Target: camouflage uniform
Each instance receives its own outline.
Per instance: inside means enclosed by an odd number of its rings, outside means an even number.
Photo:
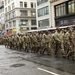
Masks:
[[[21,52],[22,48],[22,38],[20,34],[19,39],[19,49]]]
[[[61,53],[61,38],[60,40],[61,36],[60,32],[56,31],[54,35],[54,39],[56,47],[55,50],[55,55],[57,55],[57,53],[60,57]]]

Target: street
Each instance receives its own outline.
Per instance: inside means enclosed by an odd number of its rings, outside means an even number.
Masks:
[[[1,45],[0,48],[0,75],[75,75],[75,61],[69,60],[64,59],[66,58],[60,59],[62,58],[49,57],[51,56],[37,54],[31,53],[27,53],[14,50],[11,50],[4,47],[6,46]]]

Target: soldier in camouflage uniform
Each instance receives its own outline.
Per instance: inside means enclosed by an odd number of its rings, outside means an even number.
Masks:
[[[30,38],[27,32],[26,37],[25,43],[26,41],[25,47],[25,51],[28,52],[29,52],[29,48],[30,50],[29,46],[30,42]]]
[[[69,48],[67,52],[67,56],[69,59],[70,55],[73,59],[74,49],[74,37],[73,32],[71,27],[69,30]]]
[[[42,32],[42,33],[40,37],[41,40],[39,41],[41,41],[40,46],[40,53],[43,54],[44,54],[44,52],[46,48],[46,42],[45,38],[46,34]]]
[[[16,35],[16,48],[18,51],[19,47],[19,35],[20,34]]]
[[[55,33],[54,34],[54,39],[56,47],[55,50],[55,55],[56,55],[60,56],[61,54],[61,35],[60,30],[61,29],[57,28]]]
[[[5,47],[7,47],[8,39],[7,35],[6,37],[5,35],[4,40]]]
[[[22,48],[22,37],[20,33],[19,38],[19,49],[21,52]]]
[[[75,60],[75,25],[73,28],[73,33],[72,31],[73,35],[73,41],[74,45],[73,50],[73,60]]]

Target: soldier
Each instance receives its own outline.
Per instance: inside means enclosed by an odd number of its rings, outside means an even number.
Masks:
[[[44,55],[44,52],[47,52],[47,54],[50,54],[50,36],[48,31],[47,30],[43,36],[44,36],[43,40],[44,40],[43,44],[44,42],[43,48],[44,48],[42,52],[43,52]]]
[[[60,35],[61,45],[61,52],[63,55],[64,51],[64,29],[61,29]]]
[[[37,37],[36,33],[37,35],[36,31],[33,36],[34,42],[33,41],[34,45],[34,52],[37,53],[37,45],[38,43],[37,40],[38,42]]]
[[[12,34],[9,38],[9,44],[11,50],[13,47],[13,40],[12,36],[13,38]]]
[[[28,52],[29,52],[30,47],[29,49],[30,39],[28,32],[26,35],[26,39],[25,43],[26,41],[26,46],[25,51]]]
[[[44,54],[44,53],[46,49],[46,38],[45,40],[46,35],[43,31],[41,35],[40,39],[41,37],[41,42],[40,47],[41,45],[40,49],[40,53],[43,54]]]
[[[49,41],[48,39],[49,43],[49,44],[48,48],[49,46],[48,53],[49,54],[51,54],[49,55],[53,54],[52,47],[52,43],[53,37],[51,31],[48,31],[48,37]]]
[[[68,47],[67,42],[67,38],[66,34],[67,32],[65,28],[62,33],[63,33],[63,40],[62,49],[62,53],[63,57],[65,57],[67,49],[67,45]]]
[[[18,48],[16,46],[16,44],[17,38],[15,34],[14,37],[14,49]]]
[[[41,47],[40,44],[41,46],[41,40],[40,42],[41,37],[40,36],[40,32],[37,32],[36,35],[37,42],[36,47],[36,53],[38,53]]]
[[[19,38],[19,49],[21,52],[22,48],[22,37],[20,33]]]
[[[26,44],[26,35],[24,33],[24,36],[22,38],[23,43],[23,47],[24,51],[25,51],[26,46],[25,48]]]
[[[16,35],[16,47],[18,51],[19,48],[19,35],[20,34]]]
[[[37,35],[36,35],[38,43],[37,41],[37,53],[39,53],[41,49],[41,44],[42,36],[42,32],[39,31]]]
[[[73,26],[73,33],[72,31],[73,35],[73,40],[74,44],[73,53],[73,60],[75,60],[75,26]]]
[[[8,39],[6,35],[4,38],[4,42],[6,48],[7,47]]]
[[[67,52],[67,56],[69,59],[70,55],[73,59],[74,51],[74,37],[75,39],[74,34],[71,27],[70,29],[69,32],[69,48]]]
[[[56,47],[55,50],[55,55],[57,55],[57,54],[60,55],[61,55],[61,38],[60,40],[61,36],[60,30],[61,29],[57,28],[55,33],[54,34],[54,39]],[[58,54],[58,53],[59,53],[60,54]]]

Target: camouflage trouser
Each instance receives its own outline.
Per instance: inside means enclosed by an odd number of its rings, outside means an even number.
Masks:
[[[12,48],[12,44],[13,46],[12,42],[9,42],[8,45],[11,50]]]
[[[7,41],[4,42],[5,47],[7,47]]]
[[[55,41],[56,46],[55,51],[55,55],[56,55],[60,56],[61,54],[61,42],[57,41]]]
[[[35,51],[37,54],[40,48],[40,45],[37,41],[34,45],[35,45]]]
[[[52,53],[51,52],[51,46],[50,42],[45,42],[43,46],[43,54],[46,52],[48,54]]]
[[[16,49],[16,42],[13,42],[13,48]]]
[[[19,43],[19,48],[21,51],[23,47],[22,43]]]
[[[75,49],[73,55],[73,60],[75,60]]]
[[[29,43],[26,43],[25,46],[25,51],[28,52],[29,50]]]
[[[16,43],[17,50],[19,50],[19,42]]]
[[[35,52],[35,43],[32,43],[31,46],[31,52]]]
[[[25,42],[23,42],[23,48],[25,51]]]

